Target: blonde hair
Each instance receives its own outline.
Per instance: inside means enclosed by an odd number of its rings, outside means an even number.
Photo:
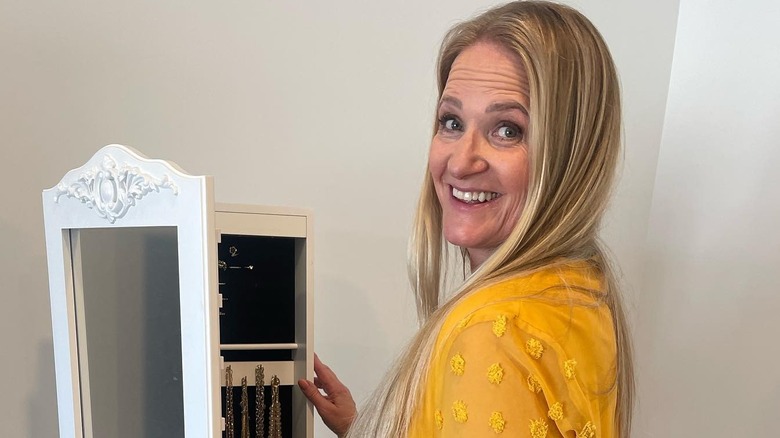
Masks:
[[[444,38],[438,60],[438,85],[441,98],[453,62],[465,48],[482,41],[498,44],[518,56],[525,66],[530,92],[529,152],[531,158],[528,193],[519,220],[508,238],[456,291],[452,298],[440,305],[448,260],[447,244],[442,235],[442,213],[429,171],[425,176],[410,247],[410,277],[415,294],[422,327],[355,421],[347,437],[400,437],[406,435],[420,395],[437,335],[446,316],[461,299],[486,285],[548,266],[562,259],[587,260],[604,278],[605,289],[599,295],[612,312],[617,348],[615,389],[617,393],[616,429],[622,437],[629,437],[634,393],[632,349],[627,325],[616,280],[606,254],[598,239],[600,224],[612,187],[621,147],[621,115],[619,83],[613,62],[605,42],[590,21],[572,8],[548,2],[521,1],[494,8],[451,29]]]

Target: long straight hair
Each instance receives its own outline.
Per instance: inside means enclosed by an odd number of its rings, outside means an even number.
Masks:
[[[454,61],[464,49],[482,41],[498,44],[520,58],[526,70],[530,92],[529,148],[531,158],[528,193],[519,219],[508,238],[455,292],[451,298],[440,304],[448,266],[447,244],[442,235],[442,212],[429,170],[425,176],[410,245],[409,278],[416,296],[421,328],[356,419],[347,437],[406,437],[425,381],[435,341],[444,320],[458,302],[484,286],[548,266],[561,259],[585,260],[604,277],[604,289],[599,295],[612,312],[617,351],[613,391],[617,390],[616,429],[621,437],[629,437],[634,394],[633,361],[629,332],[614,271],[598,238],[600,224],[609,199],[621,150],[621,113],[619,84],[614,64],[605,42],[592,23],[574,9],[558,4],[539,1],[520,1],[497,7],[452,28],[444,38],[438,60],[438,90],[441,97]]]

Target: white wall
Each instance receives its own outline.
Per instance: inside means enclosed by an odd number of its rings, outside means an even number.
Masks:
[[[0,243],[0,297],[0,346],[4,355],[0,367],[0,437],[56,437],[53,365],[40,191],[55,184],[67,170],[79,166],[102,145],[121,142],[138,148],[150,156],[174,160],[189,172],[215,175],[217,201],[310,207],[315,211],[316,340],[318,353],[340,373],[358,398],[366,397],[415,328],[413,305],[405,279],[406,242],[425,157],[435,100],[433,67],[438,42],[449,25],[494,3],[486,0],[365,2],[356,0],[329,2],[236,1],[142,2],[98,1],[46,2],[0,0],[0,147]],[[606,234],[626,272],[631,303],[635,302],[643,261],[640,249],[645,237],[670,70],[678,1],[632,2],[582,0],[569,2],[589,15],[607,38],[620,70],[624,90],[627,152],[623,177]]]
[[[639,307],[637,347],[642,388],[636,437],[738,437],[777,436],[777,416],[780,411],[780,342],[776,339],[780,329],[780,278],[777,271],[780,264],[780,174],[780,88],[776,79],[780,78],[780,3],[773,0],[752,0],[747,2],[682,0],[664,131],[647,242],[648,253],[647,274]]]

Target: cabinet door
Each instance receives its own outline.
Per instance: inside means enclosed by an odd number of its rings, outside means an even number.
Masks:
[[[58,185],[43,192],[60,437],[216,437],[220,435],[219,408],[218,311],[213,200],[211,177],[187,175],[172,163],[148,159],[130,148],[112,144],[98,151],[86,164],[67,173]]]

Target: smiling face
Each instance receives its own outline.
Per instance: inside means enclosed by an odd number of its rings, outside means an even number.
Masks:
[[[449,242],[467,249],[473,270],[486,260],[498,246],[506,240],[520,217],[528,188],[529,159],[526,138],[529,122],[529,102],[528,81],[520,59],[497,44],[480,42],[463,50],[453,63],[437,110],[438,130],[432,141],[429,156],[429,168],[443,213],[443,234]]]

